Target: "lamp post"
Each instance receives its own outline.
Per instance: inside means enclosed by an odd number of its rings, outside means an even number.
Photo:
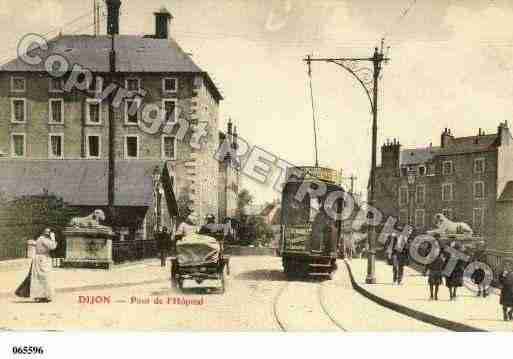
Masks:
[[[376,164],[377,140],[378,95],[378,84],[383,62],[390,60],[383,53],[384,42],[382,39],[380,51],[376,46],[372,57],[368,58],[313,58],[309,56],[303,60],[309,65],[312,61],[333,63],[340,66],[352,75],[362,86],[369,100],[372,113],[372,131],[371,154],[370,187],[368,202],[369,206],[374,206],[375,202],[375,186],[376,180],[375,176]],[[375,254],[373,249],[375,237],[375,229],[373,225],[368,225],[368,258],[366,283],[373,284],[376,282],[375,275]],[[362,62],[368,62],[372,63],[372,70],[367,68],[360,68],[355,65]],[[373,218],[370,210],[368,215],[369,223]]]

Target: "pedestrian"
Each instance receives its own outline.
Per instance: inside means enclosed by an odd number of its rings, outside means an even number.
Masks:
[[[503,313],[503,321],[513,320],[513,272],[509,272],[505,270],[499,275],[499,283],[501,284],[500,303],[502,307]]]
[[[478,289],[477,296],[479,297],[482,295],[483,298],[487,297],[488,293],[487,291],[485,278],[486,274],[483,268],[479,267],[472,273],[471,279]],[[484,250],[479,250],[478,248],[472,257],[471,263],[476,262],[486,263],[486,255]]]
[[[161,262],[161,267],[165,267],[166,266],[166,262],[167,254],[170,243],[170,238],[167,227],[165,226],[164,226],[161,231],[156,234],[157,246],[158,249]]]
[[[47,303],[52,301],[54,293],[51,283],[52,261],[50,255],[50,251],[54,250],[57,246],[55,235],[49,228],[46,228],[36,241],[35,248],[35,255],[32,261],[31,266],[30,273],[24,281],[16,291],[16,295],[24,297],[32,297],[36,302],[43,303]]]
[[[450,300],[456,300],[457,294],[457,288],[463,286],[463,275],[466,264],[463,260],[458,260],[456,264],[451,273],[447,274],[445,278],[445,283],[449,290]],[[451,248],[460,252],[463,252],[463,249],[460,243],[456,242],[452,242],[450,245]],[[444,269],[450,261],[450,254],[447,254],[445,262]]]
[[[438,300],[438,296],[439,288],[443,281],[443,274],[442,274],[444,267],[445,261],[444,256],[442,252],[440,252],[436,259],[432,262],[426,266],[428,273],[428,282],[430,294],[430,300]]]
[[[389,238],[388,245],[386,251],[388,259],[391,263],[393,267],[393,284],[401,285],[404,273],[404,267],[407,263],[408,255],[407,242],[407,238],[402,235],[397,236],[396,234],[392,234]]]
[[[215,223],[216,221],[215,215],[211,214],[208,214],[205,219],[206,223],[202,226],[201,226],[199,230],[199,234],[213,236],[217,234],[219,230],[219,226]]]

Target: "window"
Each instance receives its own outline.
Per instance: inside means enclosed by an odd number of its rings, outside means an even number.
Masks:
[[[453,184],[451,183],[449,184],[443,184],[442,187],[442,200],[445,201],[449,201],[453,200]]]
[[[442,214],[448,219],[452,220],[453,218],[453,216],[452,209],[448,208],[442,210]]]
[[[21,134],[13,133],[11,136],[11,152],[13,157],[25,157],[26,153],[26,141],[25,134]]]
[[[174,100],[163,100],[163,107],[162,111],[164,115],[164,124],[173,123],[176,121],[176,101]]]
[[[399,223],[403,224],[407,224],[408,218],[408,214],[406,210],[400,210],[399,213]]]
[[[50,99],[49,102],[49,123],[54,124],[63,124],[64,122],[63,111],[64,103],[62,99]]]
[[[177,92],[178,84],[178,80],[175,78],[164,78],[163,81],[163,92],[168,93],[173,93]]]
[[[406,187],[400,187],[399,190],[399,203],[400,205],[404,205],[408,203],[408,188]]]
[[[131,79],[126,79],[125,84],[126,89],[129,91],[138,92],[140,89],[140,80],[136,78],[129,78]]]
[[[62,158],[63,156],[63,139],[64,135],[62,134],[50,134],[49,137],[49,157],[52,158]]]
[[[103,90],[103,80],[101,77],[97,76],[92,76],[91,80],[88,84],[88,91],[92,93],[101,93]]]
[[[485,197],[484,192],[484,182],[480,181],[476,182],[474,182],[474,198],[477,199],[482,199]]]
[[[125,137],[125,157],[128,159],[134,159],[138,158],[139,152],[139,140],[138,136],[131,136],[129,135]]]
[[[52,92],[62,92],[64,87],[64,81],[61,79],[54,78],[50,78],[49,83],[49,91]]]
[[[478,159],[474,159],[474,173],[484,173],[485,171],[485,162],[484,158],[476,158]]]
[[[443,161],[442,168],[442,174],[445,175],[449,175],[453,173],[453,166],[452,161]]]
[[[169,136],[162,136],[162,157],[165,159],[175,159],[176,151],[176,142],[175,137]]]
[[[407,168],[405,167],[401,167],[401,176],[406,177],[407,175]]]
[[[87,99],[87,116],[86,120],[87,124],[101,124],[101,106],[100,101],[93,99]]]
[[[418,168],[418,172],[419,176],[425,176],[426,174],[426,167],[424,166],[419,166]]]
[[[140,99],[127,99],[125,102],[125,124],[128,125],[137,125],[139,121],[140,107]]]
[[[472,228],[475,232],[480,233],[483,226],[484,220],[484,210],[481,208],[474,208],[473,211],[473,228]]]
[[[90,158],[100,158],[101,156],[101,145],[100,136],[98,135],[87,135],[87,139],[86,143],[87,149],[87,157]]]
[[[21,77],[12,77],[11,80],[11,91],[14,92],[25,92],[26,90],[26,83],[25,78]]]
[[[416,209],[415,214],[415,227],[418,228],[423,228],[425,225],[425,211],[422,209]]]
[[[11,101],[11,121],[14,123],[25,123],[26,121],[26,117],[27,113],[26,108],[26,99],[12,98]]]
[[[419,204],[424,204],[425,200],[425,187],[424,185],[420,185],[416,187],[416,203]]]

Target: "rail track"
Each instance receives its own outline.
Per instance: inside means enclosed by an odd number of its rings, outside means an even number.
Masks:
[[[283,332],[309,330],[315,329],[333,331],[348,331],[336,319],[329,311],[324,301],[323,290],[323,283],[315,281],[295,282],[288,281],[281,286],[273,300],[272,305],[272,310],[274,319],[279,329]],[[286,301],[286,296],[291,290],[293,301]],[[294,318],[299,318],[300,325],[294,326]],[[312,318],[308,318],[311,312],[317,315]]]

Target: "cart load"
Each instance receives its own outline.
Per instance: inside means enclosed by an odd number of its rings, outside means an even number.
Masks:
[[[180,266],[190,266],[218,263],[221,250],[221,244],[214,238],[209,236],[197,234],[191,234],[184,237],[179,241],[178,240],[176,246],[177,256],[177,260]]]

